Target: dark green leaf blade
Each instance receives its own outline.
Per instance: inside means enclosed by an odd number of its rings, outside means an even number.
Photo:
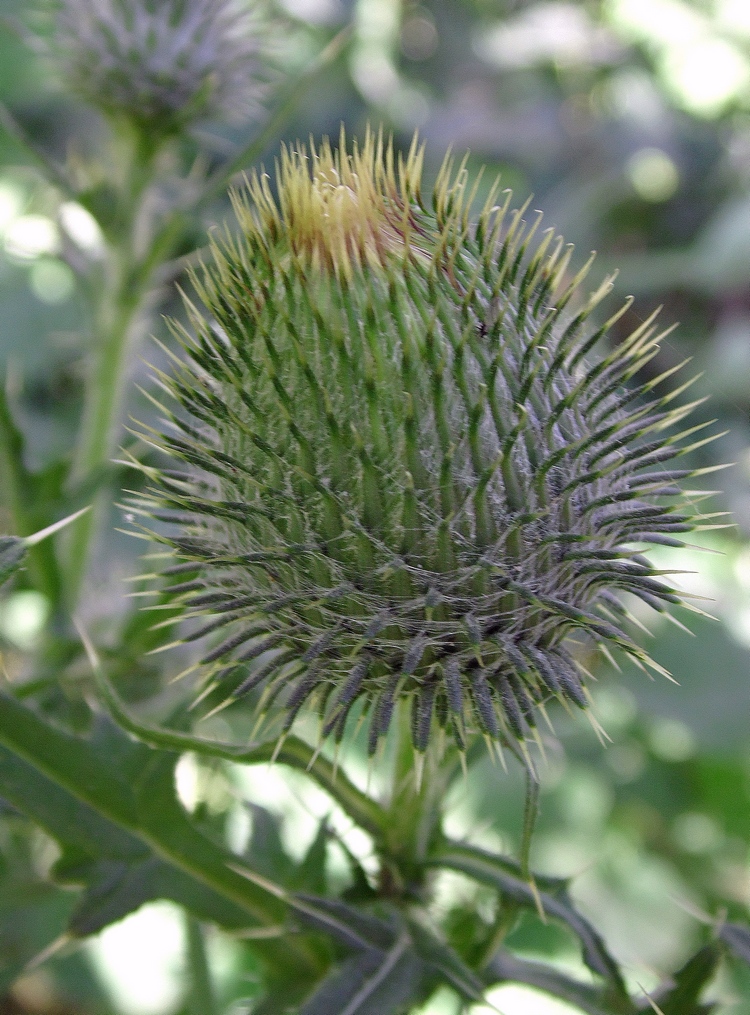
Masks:
[[[5,535],[0,537],[0,586],[4,585],[23,565],[27,552],[27,548],[25,540],[19,537]]]
[[[0,796],[43,828],[60,843],[86,857],[101,855],[113,860],[138,861],[148,855],[147,847],[126,830],[103,817],[95,810],[73,796],[12,751],[0,745]]]
[[[674,986],[658,998],[658,1005],[664,1015],[708,1015],[716,1006],[700,1004],[700,996],[715,975],[721,955],[721,949],[714,943],[705,946],[688,959],[684,966],[674,975]]]
[[[396,936],[396,929],[388,922],[338,900],[297,893],[292,900],[296,915],[304,923],[314,929],[328,934],[347,948],[358,950],[387,949],[391,947]]]
[[[174,891],[196,883],[214,899],[216,912],[225,914],[232,926],[283,922],[286,911],[281,888],[241,876],[229,866],[234,858],[200,834],[176,800],[173,769],[178,755],[138,745],[110,724],[101,724],[89,740],[63,732],[8,695],[0,695],[0,795],[49,831],[61,843],[75,847],[79,853],[94,861],[103,859],[139,863],[155,855],[172,871],[168,878],[158,880],[160,889]]]
[[[252,834],[245,853],[248,863],[254,870],[283,884],[287,884],[292,872],[293,862],[283,847],[280,828],[280,819],[266,808],[255,804],[247,804],[252,813]]]
[[[126,864],[108,861],[93,861],[87,874],[86,890],[72,915],[69,925],[70,932],[79,937],[92,934],[136,909],[145,902],[160,899],[168,899],[182,906],[199,919],[215,923],[229,930],[244,928],[248,923],[247,913],[240,907],[233,904],[155,856],[150,856],[139,863]]]
[[[415,920],[409,920],[409,929],[416,951],[429,969],[434,971],[455,989],[464,1000],[474,1002],[481,1002],[484,992],[484,983],[450,945],[442,941],[429,929]]]
[[[321,895],[325,894],[327,885],[325,866],[326,862],[329,833],[327,822],[322,820],[307,852],[293,875],[295,889],[308,893]]]
[[[73,935],[82,936],[95,932],[153,899],[166,898],[184,906],[200,918],[210,920],[231,929],[247,926],[249,921],[245,910],[157,857],[143,842],[76,799],[40,773],[27,762],[0,746],[0,791],[5,799],[47,831],[63,848],[63,855],[52,870],[58,883],[83,886],[84,892],[71,916],[68,929]]]
[[[750,965],[750,928],[739,924],[731,923],[725,923],[720,928],[718,932],[718,936],[728,947],[735,956]]]
[[[418,997],[424,974],[424,965],[413,950],[407,934],[402,934],[387,952],[373,950],[365,951],[347,960],[326,978],[315,993],[300,1010],[299,1015],[401,1015]]]

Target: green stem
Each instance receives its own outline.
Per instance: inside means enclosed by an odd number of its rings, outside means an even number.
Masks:
[[[2,501],[9,514],[14,533],[23,536],[29,536],[33,530],[26,515],[25,498],[23,492],[28,481],[28,477],[22,461],[23,450],[21,437],[11,416],[6,394],[4,390],[0,390],[0,473],[3,477]]]
[[[96,362],[88,383],[78,446],[71,474],[71,481],[77,485],[83,483],[109,462],[116,445],[125,381],[125,364],[127,348],[133,331],[133,319],[139,307],[139,296],[135,290],[129,291],[124,280],[112,299],[113,319],[110,326],[100,332],[100,345],[96,352]],[[89,554],[102,506],[81,518],[72,529],[69,541],[67,576],[69,606],[73,608],[78,598],[88,563]]]
[[[524,879],[531,882],[534,876],[530,873],[530,855],[532,839],[539,808],[539,783],[530,769],[526,769],[526,788],[522,838],[520,852],[520,870]]]
[[[386,808],[385,834],[378,843],[385,876],[391,880],[388,889],[411,897],[421,895],[424,888],[426,858],[440,832],[442,813],[442,803],[453,766],[451,761],[441,765],[440,746],[434,741],[430,742],[424,755],[417,752],[413,745],[411,731],[410,702],[402,701],[397,704],[395,723],[398,738],[394,755],[391,790]]]
[[[411,739],[408,701],[401,701],[396,704],[394,720],[397,736],[391,780],[391,787],[387,804],[388,823],[385,850],[387,856],[396,862],[397,868],[390,872],[398,881],[411,880],[413,873],[416,831],[422,809],[420,797],[421,785],[417,786],[418,774],[415,770],[415,754]]]
[[[115,419],[120,410],[123,367],[127,341],[132,329],[133,319],[140,302],[139,295],[128,284],[128,278],[124,277],[112,295],[113,318],[109,327],[103,328],[103,334],[95,368],[89,381],[90,391],[84,411],[81,439],[76,454],[72,478],[79,481],[105,460],[114,445]]]
[[[95,343],[93,368],[87,380],[83,413],[70,479],[74,487],[89,481],[108,465],[116,448],[120,433],[120,421],[127,378],[125,370],[128,352],[138,334],[138,317],[147,315],[156,263],[151,255],[154,241],[142,253],[137,233],[146,227],[141,220],[144,197],[155,175],[155,163],[160,144],[132,128],[119,124],[120,138],[123,142],[123,158],[128,167],[119,192],[118,224],[111,236],[103,283],[95,294],[93,335]],[[70,609],[74,608],[79,596],[102,507],[100,502],[99,507],[80,519],[71,531],[68,544],[67,590]]]
[[[187,913],[185,916],[189,990],[186,1007],[189,1015],[218,1015],[218,1011],[213,986],[205,945],[203,929],[199,921]]]

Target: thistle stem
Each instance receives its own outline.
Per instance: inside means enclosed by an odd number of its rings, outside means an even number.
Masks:
[[[96,362],[88,380],[81,428],[71,476],[74,485],[79,485],[90,479],[108,463],[116,445],[119,421],[126,378],[124,369],[128,347],[135,333],[134,320],[140,304],[139,295],[123,281],[112,299],[113,312],[110,324],[99,332],[101,343],[96,352]],[[69,542],[68,565],[68,604],[73,608],[78,598],[89,560],[90,550],[103,507],[101,500],[95,511],[89,512],[78,521],[72,531]]]
[[[16,535],[26,536],[32,533],[33,527],[29,524],[23,494],[24,486],[27,480],[21,457],[22,451],[20,438],[13,421],[5,391],[0,390],[0,471],[3,476],[3,487],[2,502],[10,517]]]
[[[141,254],[138,232],[144,228],[143,203],[155,174],[155,160],[159,150],[159,145],[139,132],[122,128],[127,148],[128,170],[120,188],[118,226],[111,236],[104,282],[96,294],[93,312],[94,366],[87,379],[82,419],[70,477],[74,487],[97,479],[97,473],[106,468],[117,445],[125,386],[128,380],[126,366],[128,352],[145,331],[141,318],[148,318],[148,306],[152,296],[152,280],[157,265],[151,255],[153,243]],[[67,576],[68,580],[68,603],[72,610],[76,605],[89,562],[90,552],[104,505],[101,498],[97,509],[83,516],[72,529],[68,544]],[[105,483],[100,479],[95,485],[102,487]]]
[[[217,1009],[215,996],[205,944],[203,928],[195,918],[187,914],[185,918],[189,988],[186,1007],[190,1015],[216,1015]]]
[[[526,881],[533,882],[533,876],[530,870],[530,854],[533,834],[539,810],[539,783],[533,773],[527,767],[526,774],[526,786],[521,846],[519,856],[521,875]]]
[[[344,812],[361,828],[380,841],[387,830],[388,822],[387,816],[380,806],[357,788],[346,775],[304,741],[294,736],[287,736],[278,751],[275,741],[271,740],[242,748],[197,737],[179,731],[154,728],[140,723],[126,710],[107,678],[87,638],[82,633],[100,696],[111,716],[121,727],[141,741],[153,747],[176,751],[192,751],[200,755],[220,758],[240,764],[268,763],[273,757],[278,762],[306,773],[337,802]]]

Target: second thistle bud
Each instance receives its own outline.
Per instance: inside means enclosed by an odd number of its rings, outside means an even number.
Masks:
[[[369,135],[360,147],[283,150],[273,196],[266,176],[256,176],[234,200],[240,232],[214,243],[210,262],[195,284],[205,309],[188,306],[194,336],[174,326],[185,353],[167,384],[172,428],[155,438],[178,470],[158,473],[139,509],[170,524],[172,590],[183,597],[187,616],[203,619],[189,637],[222,632],[202,661],[207,681],[231,697],[261,688],[260,710],[282,704],[285,730],[303,708],[320,714],[323,734],[341,738],[352,713],[367,716],[371,751],[388,730],[396,701],[410,700],[414,746],[422,752],[438,727],[463,747],[472,731],[501,742],[523,742],[550,698],[586,708],[588,694],[573,642],[619,650],[648,666],[649,659],[626,631],[621,593],[628,592],[659,610],[680,599],[638,551],[638,544],[673,544],[696,523],[675,483],[687,474],[670,463],[686,450],[670,427],[688,410],[668,408],[671,395],[654,396],[655,382],[625,386],[658,349],[652,317],[610,352],[595,353],[606,328],[587,323],[610,286],[581,297],[582,273],[570,279],[568,247],[550,230],[539,235],[494,187],[475,223],[468,217],[473,198],[465,171],[445,162],[428,203],[420,195],[422,150],[397,158],[381,136]]]
[[[266,72],[263,67],[264,34],[261,19],[235,0],[60,0],[55,4],[54,41],[50,49],[72,88],[106,113],[126,117],[149,130],[166,135],[198,118],[217,116],[232,119],[243,118],[257,112]]]

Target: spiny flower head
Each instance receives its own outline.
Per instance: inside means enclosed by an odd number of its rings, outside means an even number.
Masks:
[[[55,5],[55,36],[51,50],[74,90],[107,113],[124,114],[142,125],[168,132],[194,119],[219,115],[233,120],[256,114],[262,90],[264,40],[260,18],[235,0],[59,0]]]
[[[639,544],[674,544],[697,523],[675,483],[691,473],[668,464],[689,449],[672,427],[690,408],[669,409],[676,392],[655,396],[663,377],[627,386],[659,347],[652,316],[610,352],[595,349],[623,309],[598,328],[588,322],[612,280],[587,297],[580,293],[587,267],[570,279],[570,251],[551,229],[537,238],[539,218],[529,228],[495,186],[474,223],[466,169],[444,162],[428,206],[420,195],[422,151],[415,142],[405,158],[372,133],[348,155],[343,134],[339,145],[284,150],[276,172],[277,198],[262,174],[233,198],[240,229],[214,241],[210,262],[194,282],[205,309],[187,303],[193,333],[173,325],[185,353],[161,382],[169,401],[164,429],[143,434],[175,462],[172,470],[144,469],[153,482],[134,508],[166,524],[158,536],[174,559],[166,571],[190,618],[202,618],[187,638],[217,637],[201,661],[208,687],[230,700],[258,688],[260,713],[280,704],[287,731],[302,708],[318,711],[323,735],[341,739],[353,712],[367,720],[371,751],[388,730],[396,702],[410,700],[414,746],[421,752],[439,727],[463,749],[468,734],[479,731],[498,743],[523,744],[550,698],[586,708],[586,677],[573,643],[619,650],[645,666],[654,665],[630,636],[622,593],[630,593],[659,610],[681,599],[639,551]]]

